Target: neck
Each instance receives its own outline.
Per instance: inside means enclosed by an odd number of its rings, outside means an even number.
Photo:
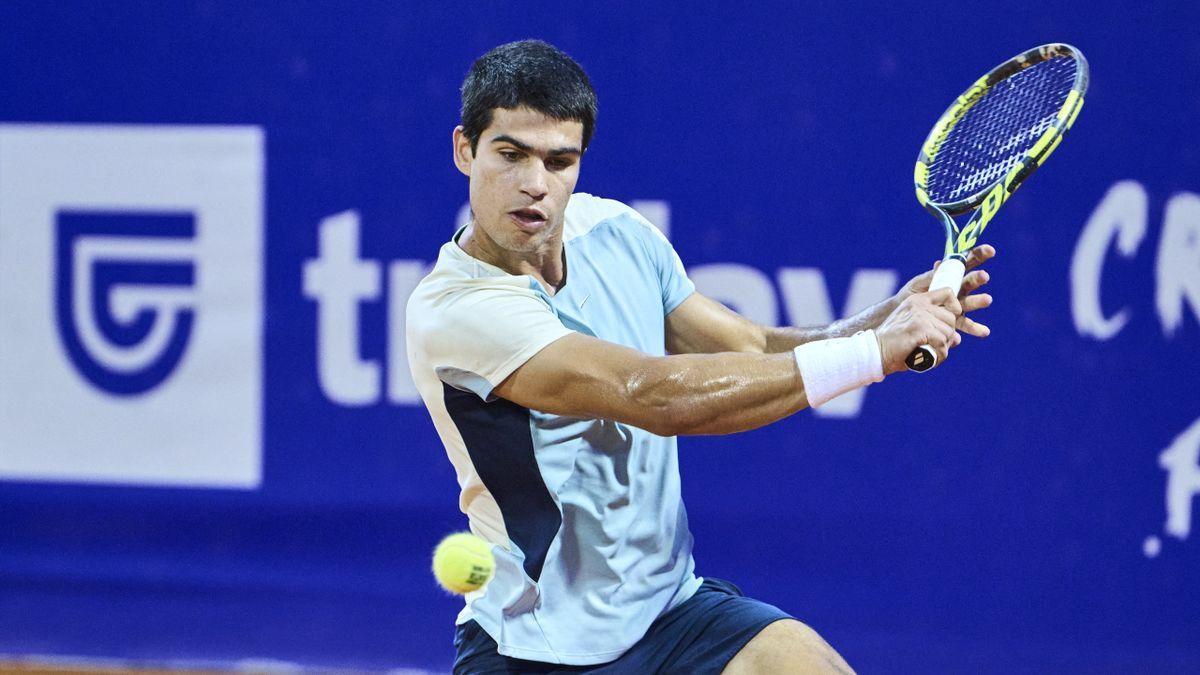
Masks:
[[[529,275],[536,279],[553,295],[565,284],[566,274],[565,260],[563,254],[562,227],[550,233],[542,243],[532,250],[518,252],[505,249],[499,245],[471,221],[457,242],[459,247],[473,257],[515,275]]]

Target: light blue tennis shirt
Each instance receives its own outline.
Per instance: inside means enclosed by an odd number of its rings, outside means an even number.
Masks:
[[[530,275],[515,276],[466,254],[454,240],[445,244],[431,273],[416,288],[407,306],[407,347],[414,379],[455,468],[461,489],[460,507],[469,518],[472,531],[492,543],[497,562],[496,575],[485,587],[469,595],[458,624],[473,619],[497,642],[500,654],[523,659],[577,665],[599,664],[616,659],[642,637],[655,618],[692,596],[700,584],[691,555],[692,541],[681,496],[676,440],[611,420],[571,418],[524,408],[493,395],[491,390],[547,345],[575,331],[656,355],[665,355],[664,318],[695,290],[667,239],[635,211],[621,203],[577,192],[569,199],[564,228],[566,283],[553,297]]]

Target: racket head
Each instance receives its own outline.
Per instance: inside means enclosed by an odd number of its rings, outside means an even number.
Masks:
[[[918,201],[945,222],[951,217],[977,209],[997,185],[1004,184],[1006,196],[1013,191],[1051,154],[1073,123],[1081,107],[1089,78],[1087,61],[1077,49],[1068,44],[1054,43],[1033,48],[1004,62],[976,81],[944,111],[922,145],[914,172]]]

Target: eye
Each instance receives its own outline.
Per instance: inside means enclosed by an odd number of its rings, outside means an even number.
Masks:
[[[573,164],[572,160],[565,158],[557,158],[553,159],[550,159],[547,163],[548,168],[555,171],[559,171],[567,169]]]
[[[515,151],[511,150],[501,150],[500,153],[504,158],[506,160],[510,162],[516,162],[521,158],[521,154]]]

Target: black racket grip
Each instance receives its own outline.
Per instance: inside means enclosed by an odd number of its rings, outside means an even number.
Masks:
[[[929,345],[923,345],[913,350],[907,358],[905,362],[909,369],[916,372],[924,372],[930,369],[936,365],[938,361],[936,353]]]

